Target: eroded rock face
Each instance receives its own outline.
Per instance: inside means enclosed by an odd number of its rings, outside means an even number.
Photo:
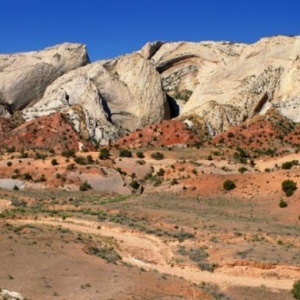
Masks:
[[[164,91],[162,87],[160,76],[152,64],[138,53],[126,55],[114,60],[97,62],[72,71],[60,77],[48,86],[43,98],[30,108],[23,110],[23,115],[27,120],[44,115],[47,115],[56,111],[61,111],[67,113],[72,121],[76,129],[87,138],[91,137],[104,144],[114,139],[125,130],[131,131],[151,123],[157,122],[165,118],[169,118],[169,109]]]
[[[147,43],[140,51],[110,60],[99,61],[89,64],[85,46],[77,44],[65,44],[49,48],[42,51],[9,55],[0,55],[0,116],[9,116],[13,110],[22,110],[22,115],[27,121],[61,111],[66,114],[76,130],[85,139],[93,139],[105,144],[116,139],[123,134],[170,117],[196,115],[206,123],[207,128],[211,135],[221,132],[233,125],[238,124],[258,114],[264,114],[272,108],[296,122],[300,122],[300,37],[277,36],[263,39],[252,45],[226,42],[203,42],[199,43],[183,42],[168,43],[162,42]]]
[[[212,134],[223,131],[229,127],[257,114],[265,114],[270,108],[275,107],[280,113],[296,122],[300,122],[300,84],[300,37],[276,36],[262,39],[256,43],[250,45],[225,42],[211,42],[191,43],[187,42],[171,43],[164,43],[159,47],[155,44],[147,44],[141,52],[145,57],[149,57],[150,50],[154,48],[151,60],[161,74],[163,85],[166,92],[175,99],[180,109],[180,114],[188,114],[195,113],[204,118]]]
[[[0,112],[2,116],[7,116],[8,112],[21,109],[41,99],[47,87],[57,78],[67,72],[89,63],[89,59],[84,45],[67,43],[57,46],[51,47],[41,51],[33,52],[4,55],[0,55]]]

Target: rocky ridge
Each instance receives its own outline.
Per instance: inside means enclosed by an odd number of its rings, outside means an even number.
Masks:
[[[258,114],[265,114],[271,107],[275,108],[283,115],[298,123],[300,119],[299,109],[300,103],[299,93],[300,47],[300,36],[276,36],[262,39],[256,43],[250,45],[237,43],[223,42],[210,42],[192,43],[186,42],[166,43],[157,48],[157,44],[152,45],[157,51],[151,56],[151,60],[161,75],[164,88],[167,93],[176,100],[180,108],[180,114],[188,114],[192,112],[204,118],[212,135],[221,132],[233,125],[238,124]],[[148,44],[141,50],[145,57],[150,57],[147,50],[152,44]]]
[[[179,116],[185,119],[192,115],[204,121],[209,134],[213,136],[256,116],[266,114],[271,108],[294,122],[300,122],[299,108],[300,104],[299,89],[300,71],[300,36],[276,36],[262,39],[251,45],[228,42],[176,42],[172,43],[158,42],[148,43],[139,51],[112,59],[90,63],[85,45],[67,43],[49,48],[41,51],[0,56],[0,115],[9,118],[15,111],[20,111],[26,121],[60,112],[66,114],[73,127],[84,140],[93,140],[105,145],[127,133],[151,124]]]

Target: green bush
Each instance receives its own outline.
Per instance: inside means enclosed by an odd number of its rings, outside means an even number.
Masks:
[[[79,188],[80,191],[86,191],[92,188],[90,184],[86,181],[82,183]]]
[[[171,185],[177,185],[178,184],[178,180],[174,178],[173,178],[171,182]]]
[[[297,188],[297,183],[291,180],[286,180],[282,182],[282,189],[285,193],[287,197],[292,196],[294,192]]]
[[[145,157],[143,152],[141,151],[137,151],[136,154],[137,157],[142,159],[143,158]]]
[[[166,171],[162,168],[161,167],[157,173],[158,176],[164,176],[165,172]]]
[[[288,203],[282,199],[281,199],[279,203],[279,207],[282,208],[284,208],[288,206]]]
[[[32,178],[31,174],[29,173],[24,173],[23,176],[24,179],[27,180],[31,180]]]
[[[300,299],[300,280],[299,280],[295,282],[292,289],[292,293],[295,299]]]
[[[293,160],[291,161],[290,161],[282,163],[282,164],[281,168],[287,170],[287,169],[291,169],[293,166],[298,165],[298,160]]]
[[[108,159],[109,159],[110,155],[110,153],[109,149],[105,148],[101,148],[100,150],[99,159],[103,160]]]
[[[71,157],[75,157],[75,150],[73,149],[69,149],[67,150],[62,152],[61,155],[67,157],[67,158]]]
[[[164,159],[164,157],[163,153],[159,152],[154,152],[156,153],[152,153],[151,156],[153,159],[160,160]]]
[[[87,163],[87,161],[85,157],[81,156],[76,156],[74,159],[74,161],[78,164],[82,165],[86,165]]]
[[[137,190],[138,189],[140,185],[139,185],[138,181],[134,180],[130,183],[130,187],[132,187],[132,188]]]
[[[52,163],[53,166],[58,165],[57,159],[52,159],[51,163]]]
[[[120,149],[119,152],[119,157],[132,157],[132,152],[130,150],[126,149]]]
[[[244,167],[240,167],[238,170],[242,175],[244,172],[248,171],[248,169]]]
[[[236,184],[231,180],[226,180],[223,184],[223,188],[226,190],[234,190],[232,189],[236,188]]]
[[[35,159],[42,159],[43,160],[47,158],[47,155],[45,154],[41,154],[43,153],[36,152],[35,155]]]
[[[7,147],[6,151],[8,152],[6,153],[12,153],[16,151],[14,150],[16,150],[14,146],[10,147]]]

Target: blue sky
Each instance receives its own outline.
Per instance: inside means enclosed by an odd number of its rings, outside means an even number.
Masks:
[[[89,54],[92,61],[100,59],[113,57],[140,49],[146,42],[159,40],[168,41],[183,41],[223,40],[252,43],[262,37],[280,34],[300,35],[300,0],[294,0],[247,0],[182,0],[105,0],[11,0],[0,0],[1,13],[0,24],[0,53],[8,53],[43,49],[43,48],[67,41],[87,44]]]

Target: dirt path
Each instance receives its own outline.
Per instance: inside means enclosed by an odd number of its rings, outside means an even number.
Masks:
[[[221,269],[217,270],[213,273],[190,267],[171,266],[171,262],[173,258],[173,254],[171,250],[171,246],[156,237],[133,231],[129,231],[115,225],[102,225],[99,228],[99,223],[74,219],[70,218],[64,221],[57,219],[48,219],[28,220],[10,220],[9,223],[14,224],[30,224],[54,226],[59,226],[77,232],[98,235],[96,236],[111,237],[117,241],[117,248],[124,261],[141,268],[156,270],[159,272],[180,277],[197,284],[204,282],[217,284],[222,288],[226,289],[229,286],[256,287],[263,287],[271,289],[291,290],[294,280],[290,279],[264,278],[261,276],[245,276],[224,274]]]

